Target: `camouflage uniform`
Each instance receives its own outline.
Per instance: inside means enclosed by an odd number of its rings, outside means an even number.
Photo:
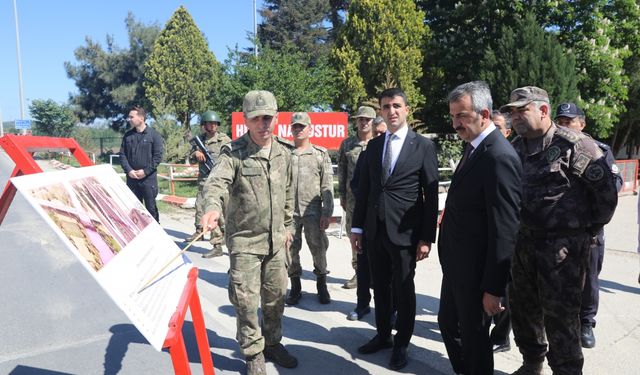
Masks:
[[[617,192],[611,172],[598,146],[586,135],[563,128],[558,128],[553,124],[532,153],[526,149],[528,140],[518,137],[512,142],[523,162],[523,192],[521,226],[512,263],[512,274],[513,280],[510,291],[513,331],[525,364],[543,363],[545,353],[554,374],[582,374],[583,360],[580,341],[580,322],[579,315],[582,291],[592,238],[612,217],[617,201]],[[548,352],[545,332],[549,343]]]
[[[237,325],[237,338],[243,355],[249,358],[260,354],[267,345],[278,345],[282,337],[282,327],[281,322],[284,309],[284,300],[287,284],[287,275],[285,263],[286,251],[285,244],[287,232],[292,233],[293,217],[293,197],[291,187],[291,148],[274,136],[270,151],[263,149],[251,140],[248,133],[223,147],[217,164],[206,182],[204,190],[207,211],[222,211],[222,199],[228,195],[225,205],[226,225],[226,240],[230,255],[229,288],[229,299],[236,309]],[[258,306],[262,312],[262,330],[258,314]]]
[[[205,204],[204,187],[209,174],[204,162],[198,162],[199,167],[198,182],[198,192],[196,196],[195,209],[196,209],[195,224],[198,233],[201,231],[200,221],[205,211]],[[214,136],[206,140],[206,132],[198,136],[203,142],[215,164],[218,160],[222,146],[232,141],[231,139],[224,133],[217,132]],[[224,221],[221,215],[218,227],[211,232],[211,238],[210,243],[214,246],[224,244]],[[192,147],[189,161],[193,163],[197,161],[195,154],[197,147]]]
[[[295,231],[291,248],[292,261],[289,270],[289,277],[300,277],[302,272],[299,253],[302,245],[302,233],[303,227],[306,240],[313,257],[314,267],[314,274],[319,276],[328,274],[327,268],[326,253],[329,244],[327,235],[324,230],[320,228],[320,216],[331,217],[333,210],[333,183],[331,162],[327,150],[318,146],[312,145],[304,151],[294,150],[292,156],[293,193],[295,202],[294,207],[294,219]]]
[[[351,189],[350,185],[358,158],[361,152],[366,149],[367,141],[361,141],[356,134],[344,140],[341,144],[338,154],[338,166],[337,170],[338,180],[338,189],[340,197],[345,200],[345,211],[346,233],[350,234],[352,218],[355,207],[355,198]],[[354,270],[357,268],[357,253],[352,250],[352,266]]]

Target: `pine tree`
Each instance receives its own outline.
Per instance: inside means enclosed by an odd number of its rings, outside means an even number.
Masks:
[[[505,104],[509,101],[510,92],[517,87],[528,86],[537,86],[545,89],[549,94],[552,105],[567,101],[577,102],[579,96],[577,88],[577,72],[575,66],[575,58],[557,40],[555,36],[542,29],[536,20],[535,15],[529,14],[523,19],[519,19],[513,27],[503,27],[501,32],[502,37],[495,43],[495,47],[488,50],[479,65],[479,77],[490,84],[495,107]]]
[[[182,6],[175,11],[158,37],[153,50],[145,65],[146,68],[144,86],[146,94],[152,105],[152,111],[157,108],[172,108],[175,112],[177,119],[183,128],[185,141],[191,138],[190,119],[196,114],[204,111],[207,103],[207,98],[213,90],[220,82],[221,69],[213,53],[209,50],[206,39],[194,22],[187,10]]]
[[[353,0],[349,6],[347,19],[332,51],[332,61],[337,72],[338,96],[336,106],[353,110],[363,101],[377,96],[383,89],[395,86],[401,87],[407,95],[411,106],[418,107],[425,101],[416,84],[422,73],[421,67],[424,44],[429,36],[429,30],[423,23],[424,13],[418,10],[413,0]]]

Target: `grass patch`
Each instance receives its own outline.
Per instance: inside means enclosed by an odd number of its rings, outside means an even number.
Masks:
[[[187,198],[196,196],[198,190],[197,181],[175,181],[174,183],[175,191],[174,195]],[[163,194],[172,194],[171,189],[170,181],[162,179],[158,179],[159,192]]]

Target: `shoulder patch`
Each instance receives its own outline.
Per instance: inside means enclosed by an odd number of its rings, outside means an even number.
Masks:
[[[604,176],[604,170],[602,166],[598,164],[593,164],[586,168],[586,169],[584,174],[587,180],[594,182],[600,181]]]
[[[546,152],[546,159],[548,163],[552,163],[557,160],[560,156],[561,152],[560,148],[557,146],[551,146]]]
[[[568,129],[564,127],[557,126],[555,134],[568,141],[573,144],[574,144],[581,140],[581,139],[586,137],[584,134],[573,131]]]

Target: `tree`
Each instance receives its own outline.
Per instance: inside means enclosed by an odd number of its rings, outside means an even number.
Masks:
[[[171,107],[175,110],[178,122],[183,126],[184,138],[187,142],[191,137],[190,123],[192,116],[206,109],[207,98],[219,83],[221,71],[220,67],[213,54],[209,49],[205,37],[195,24],[187,10],[182,5],[173,14],[156,40],[153,50],[145,64],[144,86],[147,97],[151,103],[153,113],[155,109]]]
[[[495,44],[495,48],[489,48],[479,64],[479,77],[488,82],[491,88],[495,106],[507,104],[510,93],[514,88],[531,85],[543,88],[548,92],[553,103],[559,103],[567,101],[577,101],[579,94],[577,88],[578,78],[573,55],[564,48],[557,40],[555,36],[542,29],[537,22],[534,14],[530,13],[522,19],[518,19],[513,27],[504,26],[501,32],[502,36]]]
[[[337,93],[334,83],[335,72],[328,64],[325,58],[321,58],[312,66],[308,66],[309,55],[289,44],[282,47],[277,51],[269,47],[261,48],[261,53],[257,56],[243,52],[236,49],[231,51],[223,66],[225,71],[220,89],[213,93],[209,100],[211,108],[218,110],[225,116],[229,116],[231,112],[241,110],[244,95],[250,90],[259,89],[270,90],[278,100],[279,111],[299,111],[328,110],[331,102]]]
[[[56,137],[70,137],[74,130],[77,120],[71,108],[68,104],[59,104],[50,99],[45,100],[33,100],[29,108],[32,117],[35,121],[35,134],[40,135]]]
[[[595,0],[587,2],[573,1],[562,4],[551,14],[551,22],[556,23],[559,30],[560,40],[569,48],[573,50],[576,56],[579,75],[579,87],[583,108],[587,115],[588,130],[595,136],[606,137],[612,133],[614,124],[618,122],[619,115],[624,112],[624,103],[628,95],[628,85],[629,79],[623,68],[625,59],[630,55],[628,47],[616,45],[615,40],[621,22],[614,20],[617,16],[614,4],[619,1],[603,0]]]
[[[297,46],[300,50],[312,56],[313,60],[327,54],[327,44],[330,34],[324,22],[329,13],[329,3],[324,0],[264,0],[265,7],[259,10],[264,22],[258,26],[258,38],[261,45],[270,47],[275,50],[279,50],[290,44]]]
[[[129,39],[129,49],[122,49],[117,46],[111,36],[107,35],[106,51],[101,45],[87,37],[85,46],[75,48],[75,56],[79,63],[75,65],[70,62],[65,62],[65,69],[69,78],[74,80],[79,93],[70,95],[70,101],[73,105],[81,122],[91,122],[97,118],[104,118],[108,120],[113,129],[124,130],[126,122],[127,109],[134,104],[147,106],[142,83],[144,62],[150,53],[160,28],[157,24],[145,25],[135,21],[133,14],[129,13],[125,21]]]
[[[417,81],[422,75],[421,65],[423,58],[422,50],[430,35],[429,30],[423,23],[424,13],[416,9],[415,3],[411,0],[353,0],[349,6],[347,19],[332,51],[332,63],[337,71],[338,95],[336,105],[354,109],[363,101],[377,96],[381,90],[394,86],[401,87],[407,95],[412,106],[419,107],[425,99],[416,86]]]

